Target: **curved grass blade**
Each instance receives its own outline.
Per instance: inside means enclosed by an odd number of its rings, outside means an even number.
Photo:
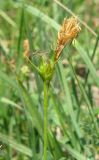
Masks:
[[[90,159],[84,156],[80,153],[75,150],[68,145],[64,145],[64,146],[68,152],[69,152],[71,156],[75,158],[77,160],[90,160]]]
[[[20,81],[18,79],[18,90],[21,97],[21,99],[25,108],[26,112],[29,113],[30,117],[31,116],[33,126],[37,129],[40,136],[43,137],[43,121],[39,112],[38,111],[38,110],[35,105],[33,101],[28,92]]]
[[[8,136],[3,134],[4,133],[0,133],[0,141],[1,141],[6,144],[9,145],[11,145],[9,146],[16,150],[22,153],[23,154],[28,155],[26,156],[32,157],[32,151],[27,147],[17,142],[12,138]]]
[[[22,110],[22,107],[11,100],[5,97],[1,97],[0,100],[1,102],[12,106],[20,110]]]
[[[2,10],[0,10],[0,16],[4,18],[12,27],[16,27],[16,23]]]
[[[63,86],[63,88],[65,92],[66,97],[67,111],[71,119],[71,121],[75,129],[75,133],[76,132],[78,137],[81,138],[82,137],[79,126],[77,123],[75,114],[73,109],[73,105],[72,102],[69,88],[67,80],[66,81],[65,76],[62,64],[60,62],[58,66],[59,66],[59,68],[60,74]]]
[[[79,53],[81,57],[84,61],[90,72],[90,73],[98,87],[99,87],[99,77],[97,75],[96,70],[89,57],[85,50],[81,47],[80,43],[76,40],[75,41],[75,42],[74,46],[77,50]]]

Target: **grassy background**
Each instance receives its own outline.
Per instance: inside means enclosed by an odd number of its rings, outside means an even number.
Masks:
[[[28,38],[30,46],[31,58],[34,63],[38,65],[38,59],[40,51],[44,55],[48,56],[54,52],[56,45],[57,35],[60,25],[65,17],[70,17],[71,15],[67,10],[67,7],[81,19],[87,24],[79,23],[82,29],[77,39],[71,44],[66,47],[56,68],[55,74],[51,83],[51,87],[49,96],[48,113],[48,160],[99,160],[99,131],[98,127],[99,117],[99,89],[98,91],[99,83],[99,59],[98,50],[99,46],[98,44],[99,20],[98,16],[99,4],[98,0],[61,0],[62,7],[56,3],[56,0],[36,0],[32,1],[28,0],[23,1],[19,0],[0,0],[0,160],[41,160],[43,153],[43,83],[41,79],[38,75],[24,59],[23,56],[24,49],[23,48],[23,40]],[[91,32],[87,29],[86,24],[91,28]],[[28,67],[28,71],[25,70],[26,66]],[[34,52],[38,55],[33,56]],[[21,81],[17,81],[18,78]]]

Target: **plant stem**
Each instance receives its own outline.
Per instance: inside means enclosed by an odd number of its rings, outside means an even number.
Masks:
[[[48,123],[47,114],[47,110],[48,96],[48,86],[46,81],[44,81],[44,158],[42,159],[47,160],[47,121]]]

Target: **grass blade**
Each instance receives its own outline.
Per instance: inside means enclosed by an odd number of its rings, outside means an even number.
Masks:
[[[30,115],[32,119],[32,123],[35,128],[37,129],[40,136],[43,137],[43,123],[40,113],[38,112],[37,105],[36,107],[34,103],[33,102],[33,101],[30,96],[28,92],[19,80],[18,83],[18,90],[22,100],[24,106],[27,112],[29,112]]]
[[[6,144],[9,145],[11,145],[9,146],[16,150],[22,153],[23,154],[28,155],[26,156],[32,157],[32,153],[30,149],[27,147],[21,144],[20,144],[17,142],[12,138],[8,136],[3,134],[4,133],[0,133],[0,141],[1,141]]]
[[[75,40],[75,44],[74,45],[77,50],[79,53],[81,57],[84,61],[86,65],[90,72],[90,73],[98,87],[99,87],[99,77],[97,75],[96,70],[89,57],[86,52],[81,46],[79,42]]]

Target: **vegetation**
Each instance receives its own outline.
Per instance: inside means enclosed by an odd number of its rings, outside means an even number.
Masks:
[[[62,1],[54,0],[34,0],[33,2],[29,0],[1,0],[0,3],[0,68],[0,160],[99,160],[99,94],[98,96],[99,89],[98,62],[99,58],[98,53],[98,43],[99,39],[98,32],[99,20],[97,17],[98,6],[99,2],[94,0],[82,0],[70,1],[60,0]]]

